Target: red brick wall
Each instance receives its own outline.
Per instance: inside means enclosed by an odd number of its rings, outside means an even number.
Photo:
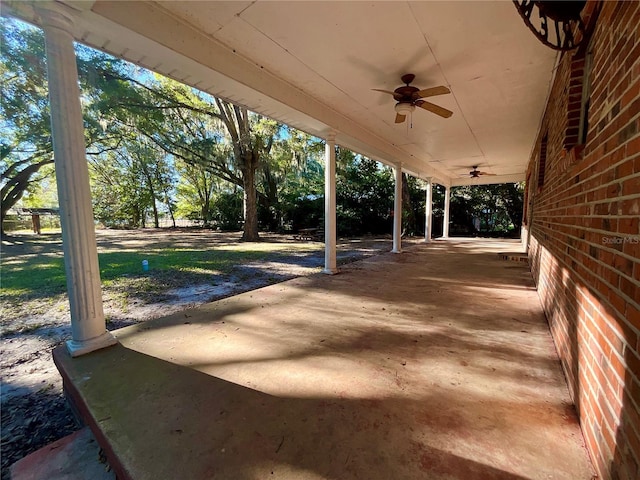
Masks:
[[[592,61],[589,124],[584,152],[573,146],[577,143],[576,99],[580,99],[582,59],[566,53],[561,57],[529,170],[527,222],[530,264],[566,376],[570,392],[577,407],[585,439],[600,479],[639,480],[640,474],[640,102],[640,2],[603,2],[591,39]],[[547,139],[546,162],[543,185],[538,189],[540,143],[546,135]],[[595,2],[589,2],[587,8],[594,7]]]

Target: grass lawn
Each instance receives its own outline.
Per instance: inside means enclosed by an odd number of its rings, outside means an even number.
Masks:
[[[169,248],[148,250],[144,253],[129,251],[108,251],[99,253],[100,274],[103,286],[116,286],[124,278],[147,278],[152,276],[173,277],[177,283],[194,283],[205,281],[209,276],[229,273],[233,266],[250,262],[271,259],[286,254],[291,254],[292,245],[278,243],[274,244],[253,244],[249,247],[243,244],[207,249],[175,249]],[[60,294],[66,292],[66,279],[62,255],[32,255],[16,258],[4,258],[2,264],[2,277],[0,287],[0,296],[44,296]],[[148,272],[142,271],[142,260],[148,260],[150,268]],[[307,251],[303,244],[294,249],[297,253]]]
[[[214,284],[237,267],[254,262],[290,262],[292,258],[318,255],[322,250],[322,245],[317,243],[270,241],[255,243],[238,242],[228,237],[216,237],[209,231],[200,235],[186,234],[182,236],[173,233],[168,240],[166,232],[151,231],[118,232],[104,237],[98,233],[100,273],[105,300],[115,300],[125,308],[129,297],[133,295],[143,301],[162,301],[162,294],[168,290],[190,285]],[[26,234],[16,235],[3,242],[0,284],[0,296],[3,324],[11,317],[33,314],[43,314],[66,295],[66,280],[60,235],[54,233],[40,236]],[[142,271],[142,260],[148,260],[150,270]]]

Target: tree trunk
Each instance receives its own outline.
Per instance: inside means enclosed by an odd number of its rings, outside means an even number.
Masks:
[[[244,223],[242,241],[248,241],[255,242],[260,240],[258,233],[257,204],[257,191],[255,185],[255,167],[249,165],[243,169],[243,184],[244,192],[243,196],[244,218]]]
[[[148,186],[149,192],[151,199],[152,208],[154,219],[154,227],[159,229],[159,216],[157,207],[156,202],[156,194],[153,183],[153,179],[148,169],[147,164],[143,161],[141,161],[141,167]]]
[[[155,191],[151,183],[149,183],[149,187],[151,198],[152,209],[154,218],[154,226],[155,228],[159,228],[159,216],[156,201],[155,195]]]
[[[167,205],[171,220],[172,220],[172,228],[176,229],[176,222],[173,210],[171,206],[170,200],[168,198],[167,203]]]
[[[210,226],[210,221],[211,213],[210,215],[211,199],[209,193],[206,189],[199,193],[199,195],[201,202],[201,206],[200,211],[201,209],[202,222],[203,228],[206,228]]]
[[[154,197],[152,200],[153,213],[154,217],[154,226],[155,228],[159,228],[159,216],[157,207],[156,202]]]
[[[162,190],[164,190],[165,198],[165,202],[170,215],[170,217],[172,221],[172,228],[176,229],[176,222],[173,209],[171,203],[171,199],[166,187]]]
[[[0,208],[0,222],[3,223],[8,211],[19,201],[30,184],[32,176],[40,170],[44,166],[53,163],[53,159],[49,158],[30,165],[17,173],[12,177],[8,177],[5,170],[2,176],[5,183],[0,190],[1,205]]]
[[[140,212],[139,214],[140,216],[140,225],[142,229],[146,228],[146,208],[143,207]]]

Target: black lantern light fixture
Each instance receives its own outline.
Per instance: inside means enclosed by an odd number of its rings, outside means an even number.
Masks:
[[[512,0],[525,23],[540,41],[547,46],[556,50],[567,51],[578,47],[584,37],[585,27],[581,14],[587,0],[566,1],[520,0]],[[580,40],[576,43],[575,32],[581,32]]]

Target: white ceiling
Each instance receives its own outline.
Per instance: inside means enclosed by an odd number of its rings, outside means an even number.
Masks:
[[[478,2],[444,1],[392,2],[334,1],[236,1],[106,2],[64,1],[76,11],[76,37],[84,43],[137,63],[321,137],[334,129],[339,144],[388,164],[401,163],[405,170],[420,177],[434,176],[441,184],[453,185],[523,180],[547,96],[556,57],[555,52],[539,43],[521,20],[511,1]],[[395,125],[394,98],[372,88],[392,90],[401,85],[400,77],[407,72],[417,75],[413,85],[423,88],[446,84],[453,93],[428,99],[454,112],[448,120],[417,108],[411,122]],[[5,1],[2,10],[37,24],[37,17],[29,2]],[[483,171],[496,174],[472,180],[463,176],[475,164]]]

